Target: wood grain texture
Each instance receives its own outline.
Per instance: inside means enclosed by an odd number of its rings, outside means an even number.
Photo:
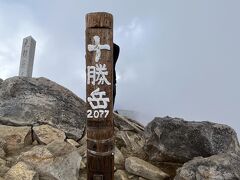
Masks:
[[[109,113],[107,117],[97,118],[87,118],[87,150],[87,156],[88,180],[101,179],[101,175],[104,180],[114,180],[114,156],[113,152],[114,148],[114,137],[113,114],[113,28],[113,18],[111,14],[107,13],[91,13],[86,15],[86,68],[86,72],[88,76],[87,69],[88,66],[95,66],[101,64],[106,64],[108,75],[106,76],[107,80],[111,83],[111,85],[103,84],[87,84],[87,77],[86,80],[86,98],[90,97],[92,92],[98,88],[102,91],[106,91],[106,97],[108,97],[110,101],[108,104],[107,110],[109,110]],[[98,35],[100,38],[100,44],[107,44],[110,46],[110,50],[101,50],[101,57],[99,62],[95,62],[96,52],[92,52],[88,51],[88,44],[95,44],[93,37]],[[86,99],[86,109],[91,111],[91,106]]]
[[[94,13],[90,13],[86,15],[86,28],[108,28],[112,29],[113,27],[113,18],[112,14],[111,14],[104,12],[96,12]]]

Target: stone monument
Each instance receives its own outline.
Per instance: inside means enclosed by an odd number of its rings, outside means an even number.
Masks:
[[[19,76],[28,77],[32,77],[33,66],[34,62],[35,49],[36,45],[36,41],[30,36],[27,37],[23,39],[22,50],[20,64],[19,72]]]

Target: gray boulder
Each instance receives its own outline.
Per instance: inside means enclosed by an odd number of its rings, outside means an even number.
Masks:
[[[125,160],[125,168],[128,172],[138,176],[140,176],[150,180],[158,180],[169,179],[169,175],[164,172],[157,167],[143,160],[136,157],[130,157]]]
[[[42,125],[34,127],[33,128],[33,137],[35,141],[36,139],[39,144],[48,144],[54,141],[55,140],[60,141],[64,141],[65,139],[65,133],[62,131],[58,129],[52,127],[48,125]]]
[[[240,158],[238,155],[231,153],[227,154],[224,154],[214,155],[210,157],[206,158],[198,157],[184,164],[182,168],[177,169],[177,174],[175,178],[175,180],[207,180],[205,179],[212,180],[239,180],[240,178]]]
[[[81,163],[82,158],[80,155],[73,146],[66,142],[61,142],[56,141],[52,142],[46,146],[40,145],[42,146],[35,146],[30,150],[26,152],[23,152],[17,160],[22,161],[30,165],[39,173],[40,179],[55,180],[78,180],[79,176],[80,165]]]
[[[17,127],[8,126],[4,125],[0,125],[0,147],[2,143],[6,153],[13,153],[18,150],[22,149],[23,147],[31,144],[32,142],[31,127],[27,126]]]
[[[128,176],[127,175],[126,171],[122,170],[117,170],[114,174],[114,179],[117,180],[129,180]]]
[[[48,124],[61,130],[65,132],[69,138],[72,138],[77,140],[81,138],[83,134],[85,127],[86,116],[85,109],[85,102],[69,90],[61,86],[56,83],[45,78],[34,78],[18,77],[14,77],[4,80],[0,86],[0,124],[9,125],[15,125],[19,126],[28,125],[33,125]]]
[[[239,153],[240,149],[236,133],[232,128],[226,125],[219,124],[208,122],[194,122],[184,121],[183,119],[166,117],[164,118],[156,118],[146,126],[145,131],[145,143],[144,148],[150,159],[154,161],[177,162],[183,163],[188,161],[198,156],[208,157],[216,154],[230,152]]]
[[[10,168],[8,167],[6,161],[0,158],[0,177],[2,177],[8,172]],[[1,178],[0,179],[1,180]]]
[[[3,81],[4,80],[0,78],[0,87],[1,85]]]
[[[0,158],[4,158],[6,154],[4,150],[0,147]]]
[[[33,168],[23,162],[20,162],[15,165],[8,171],[4,177],[5,179],[10,180],[39,180],[39,176],[38,173],[33,170]]]

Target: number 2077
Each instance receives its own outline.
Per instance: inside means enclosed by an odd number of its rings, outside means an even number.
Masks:
[[[107,118],[108,114],[109,114],[109,110],[87,110],[87,118]]]

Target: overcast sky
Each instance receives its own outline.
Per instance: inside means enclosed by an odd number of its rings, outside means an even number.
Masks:
[[[37,1],[27,0],[0,0],[0,78],[4,79],[18,75],[22,40],[25,36],[32,35],[37,42],[33,77],[46,77],[68,88],[85,100],[85,16],[87,12],[106,11],[114,14],[114,40],[121,48],[121,52],[117,66],[117,77],[118,75],[116,106],[119,109],[135,110],[144,114],[139,119],[146,124],[156,116],[169,116],[185,118],[186,120],[205,121],[210,121],[228,124],[234,128],[240,135],[240,84],[239,80],[240,74],[240,10],[240,0],[234,0],[140,0],[84,0],[41,0]]]

